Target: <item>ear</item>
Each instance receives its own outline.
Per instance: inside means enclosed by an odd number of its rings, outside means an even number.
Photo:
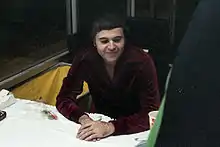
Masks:
[[[94,47],[96,47],[96,42],[95,37],[92,42]]]
[[[93,46],[96,47],[96,43],[93,39]]]

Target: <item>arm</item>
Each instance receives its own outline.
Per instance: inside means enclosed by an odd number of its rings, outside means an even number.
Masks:
[[[76,104],[76,97],[82,92],[83,82],[83,76],[85,72],[84,73],[82,62],[82,56],[76,56],[69,71],[67,75],[68,76],[64,78],[62,87],[57,97],[56,106],[57,110],[63,115],[67,118],[78,123],[78,122],[81,123],[84,119],[89,118]]]
[[[140,132],[149,129],[149,121],[148,112],[152,111],[153,110],[157,110],[159,107],[159,92],[158,88],[156,71],[154,65],[150,57],[143,65],[142,68],[138,74],[137,77],[138,94],[140,101],[141,108],[139,112],[130,116],[126,117],[121,117],[114,121],[109,121],[114,125],[115,129],[114,135],[127,134]]]

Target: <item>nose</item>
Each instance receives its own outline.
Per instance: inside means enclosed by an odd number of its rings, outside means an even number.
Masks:
[[[112,40],[109,42],[109,46],[108,47],[110,51],[111,49],[111,51],[115,49],[116,47],[116,46]]]

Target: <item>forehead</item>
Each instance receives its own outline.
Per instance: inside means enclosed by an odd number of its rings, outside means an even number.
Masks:
[[[115,29],[107,30],[103,30],[97,33],[96,37],[99,38],[112,38],[116,36],[124,36],[123,31],[123,29],[121,28],[113,28]]]

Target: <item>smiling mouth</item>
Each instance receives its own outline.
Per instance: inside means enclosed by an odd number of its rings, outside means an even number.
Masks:
[[[116,57],[117,55],[117,53],[107,53],[108,56],[112,57]]]
[[[108,54],[117,54],[119,52],[105,52]]]

